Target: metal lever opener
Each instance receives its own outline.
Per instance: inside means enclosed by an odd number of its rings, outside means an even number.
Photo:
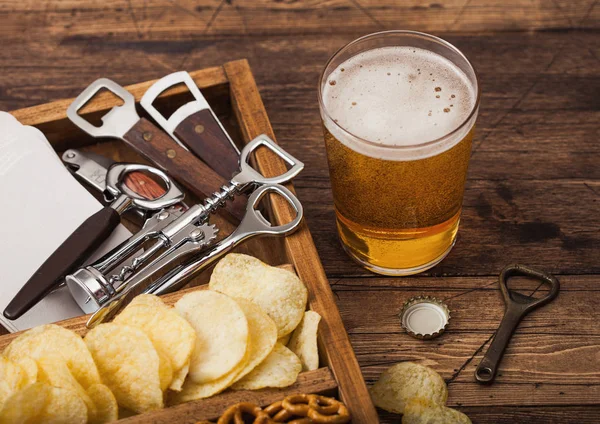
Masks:
[[[183,194],[164,172],[151,166],[136,164],[115,164],[108,170],[105,183],[105,195],[112,202],[84,221],[53,253],[41,266],[21,289],[9,304],[4,311],[4,316],[13,320],[20,317],[50,292],[61,284],[63,278],[77,267],[96,250],[105,239],[109,236],[119,223],[122,214],[131,209],[137,209],[145,212],[160,210],[180,202],[183,198]],[[129,173],[138,171],[148,172],[161,178],[168,189],[162,196],[155,199],[145,199],[125,186],[124,179]]]
[[[156,82],[146,91],[139,103],[159,126],[181,145],[189,149],[224,178],[228,179],[237,172],[238,168],[239,151],[222,125],[190,75],[185,70],[167,75]],[[152,105],[162,92],[183,83],[187,88],[189,93],[193,95],[194,99],[180,107],[167,119]]]
[[[167,209],[151,217],[137,234],[92,265],[80,269],[65,278],[74,298],[85,312],[95,312],[87,325],[91,327],[110,319],[136,295],[142,290],[146,293],[160,294],[176,290],[200,271],[237,245],[251,237],[259,235],[288,235],[297,228],[302,218],[302,206],[291,192],[279,184],[289,181],[303,169],[303,164],[283,150],[263,134],[246,145],[240,156],[240,172],[226,185],[201,204],[193,205],[186,211]],[[209,216],[238,194],[251,190],[258,185],[248,199],[245,215],[239,226],[226,238],[217,244],[214,243],[218,229],[208,223]],[[262,198],[271,193],[277,193],[286,200],[296,213],[295,219],[284,225],[273,225],[256,209]],[[276,177],[266,178],[252,168],[248,162],[251,153],[262,146],[267,147],[290,165],[290,169],[285,173]],[[119,267],[122,262],[143,245],[149,245],[143,254],[134,258],[128,267]]]
[[[548,303],[558,296],[560,286],[559,281],[553,276],[522,265],[510,265],[503,269],[499,277],[499,283],[506,307],[505,314],[490,346],[475,371],[475,378],[479,383],[488,384],[493,382],[501,359],[513,333],[524,316],[535,309]],[[507,282],[509,278],[517,275],[533,277],[543,284],[550,285],[550,290],[546,295],[540,298],[535,298],[512,291],[508,288]]]

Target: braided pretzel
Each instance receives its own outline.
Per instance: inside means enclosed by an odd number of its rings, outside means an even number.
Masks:
[[[271,418],[275,423],[304,424],[342,424],[350,422],[350,415],[348,409],[340,402],[332,398],[316,395],[299,394],[286,397],[283,401],[277,402],[263,409]],[[288,419],[298,417],[297,419],[288,422]]]
[[[261,408],[255,404],[248,402],[243,402],[232,406],[226,410],[216,424],[243,424],[247,421],[244,420],[244,415],[254,417],[253,424],[273,424],[274,422],[267,413],[263,412]]]

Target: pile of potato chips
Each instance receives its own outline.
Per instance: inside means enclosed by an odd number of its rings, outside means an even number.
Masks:
[[[102,423],[116,420],[118,415],[117,402],[112,392],[102,380],[92,357],[83,340],[76,333],[56,325],[45,325],[29,330],[13,340],[0,356],[0,423]]]
[[[83,339],[75,333],[57,325],[46,325],[29,330],[13,340],[0,357],[0,424],[29,422],[68,423],[104,423],[118,419],[119,414],[142,413],[173,404],[209,397],[228,388],[235,390],[253,390],[268,387],[285,387],[294,383],[300,372],[318,368],[317,332],[320,316],[312,311],[306,311],[307,289],[294,273],[269,266],[250,256],[231,253],[218,263],[212,274],[208,290],[199,290],[185,294],[172,308],[153,295],[139,295],[110,323],[102,324],[89,331]]]
[[[390,412],[402,414],[402,424],[471,424],[471,420],[463,413],[445,406],[448,396],[448,391],[446,383],[440,375],[430,368],[419,364],[408,362],[402,362],[391,367],[382,373],[379,379],[370,389],[370,394],[375,405]]]

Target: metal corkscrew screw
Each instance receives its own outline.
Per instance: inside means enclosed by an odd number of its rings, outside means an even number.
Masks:
[[[88,323],[89,328],[110,319],[141,291],[145,293],[160,294],[178,289],[199,272],[234,247],[251,237],[262,235],[287,235],[294,231],[302,220],[302,206],[294,195],[280,184],[289,181],[303,169],[304,164],[287,153],[266,136],[262,135],[249,142],[240,153],[239,172],[225,185],[202,202],[185,209],[174,207],[160,211],[149,218],[141,229],[128,240],[91,265],[81,268],[66,277],[66,282],[75,300],[85,312],[94,314]],[[227,237],[218,243],[214,243],[219,229],[208,223],[209,217],[237,195],[249,191],[253,192],[249,196],[245,214],[239,226]],[[261,200],[270,193],[279,194],[297,214],[291,222],[280,225],[273,225],[256,209]],[[284,174],[273,177],[265,177],[249,165],[249,158],[261,145],[276,154],[290,166]]]

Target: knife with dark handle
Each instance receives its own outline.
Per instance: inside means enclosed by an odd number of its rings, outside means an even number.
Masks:
[[[189,74],[185,70],[165,76],[152,85],[146,92],[140,101],[141,105],[161,128],[183,146],[191,151],[224,178],[228,181],[233,175],[239,171],[239,151]],[[195,99],[183,105],[178,109],[167,119],[154,107],[154,102],[161,94],[172,87],[184,83]]]
[[[120,221],[120,216],[115,210],[109,207],[105,207],[82,223],[46,260],[11,301],[5,309],[3,313],[5,317],[11,320],[17,319],[39,302],[43,298],[57,287],[61,279],[71,271],[82,264],[100,245],[109,236]]]

